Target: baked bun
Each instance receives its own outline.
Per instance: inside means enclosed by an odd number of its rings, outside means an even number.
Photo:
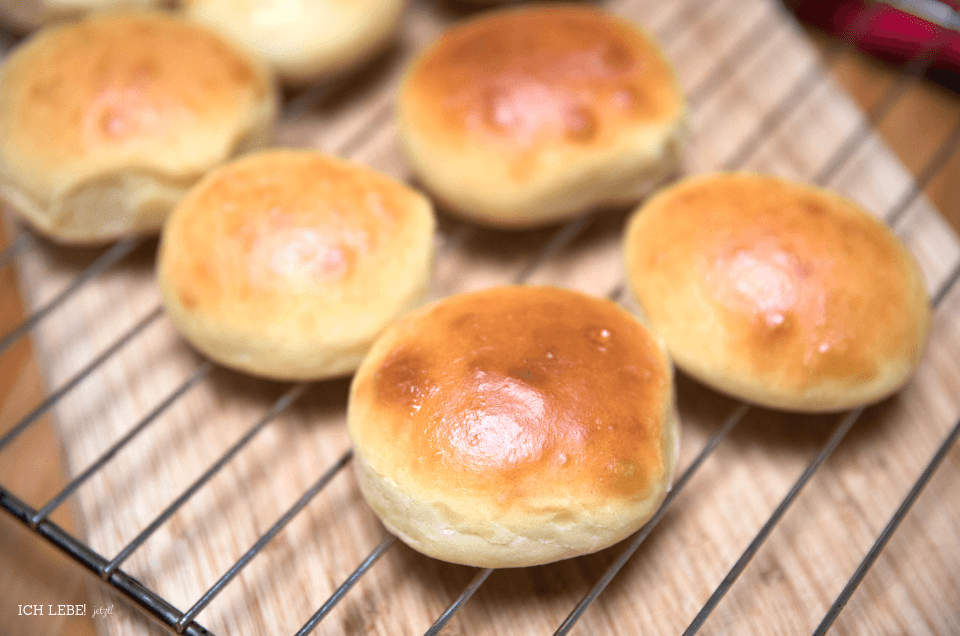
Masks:
[[[0,69],[0,192],[34,227],[64,242],[100,242],[130,233],[156,231],[174,203],[205,173],[232,155],[269,141],[276,109],[276,91],[268,70],[218,36],[198,25],[161,14],[142,13],[93,17],[83,21],[41,30],[9,56]]]
[[[433,255],[434,218],[430,201],[408,187],[369,169],[310,151],[272,150],[248,155],[211,173],[182,200],[164,226],[158,257],[158,278],[164,305],[178,330],[203,353],[224,365],[256,375],[286,380],[320,379],[351,374],[386,324],[421,303],[427,290]]]
[[[677,366],[711,387],[750,402],[779,409],[803,411],[836,411],[878,401],[903,386],[919,361],[928,331],[931,311],[920,269],[911,255],[886,226],[843,197],[822,189],[769,176],[742,172],[695,177],[680,182],[651,198],[630,221],[624,241],[629,284],[654,328],[662,335]]]
[[[185,0],[183,9],[188,16],[219,30],[268,61],[284,83],[296,85],[339,74],[351,69],[383,49],[395,32],[407,0]]]
[[[632,534],[653,514],[667,492],[676,461],[678,434],[671,365],[659,342],[633,316],[612,302],[552,287],[501,287],[455,296],[423,308],[392,325],[376,343],[353,379],[348,406],[348,426],[355,450],[354,463],[364,497],[389,530],[414,549],[441,560],[481,567],[514,567],[541,564],[600,550]]]
[[[87,14],[99,11],[113,11],[117,10],[158,8],[164,4],[166,0],[6,0],[0,3],[0,22],[22,32],[33,30],[45,24],[61,21],[77,19]]]
[[[492,226],[516,228],[548,223],[605,205],[633,203],[676,168],[686,117],[686,102],[672,67],[656,43],[635,24],[593,8],[575,6],[517,8],[492,12],[452,28],[421,55],[403,79],[398,102],[399,133],[415,176],[449,211]]]

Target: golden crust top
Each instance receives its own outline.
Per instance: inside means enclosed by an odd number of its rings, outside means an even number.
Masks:
[[[368,279],[390,275],[377,269],[381,263],[402,258],[403,241],[412,226],[430,225],[430,207],[423,197],[396,181],[368,169],[309,151],[276,150],[254,153],[214,171],[186,196],[168,221],[163,236],[163,277],[172,284],[170,290],[186,310],[226,319],[236,314],[238,319],[270,322],[282,308],[284,299],[312,296],[311,305],[334,307],[345,300],[357,301],[366,292]],[[259,312],[259,307],[274,307],[273,312]]]
[[[457,296],[421,309],[390,328],[378,342],[353,381],[349,416],[351,432],[358,449],[374,469],[420,492],[441,492],[440,497],[481,501],[499,514],[520,514],[570,498],[589,506],[638,501],[666,483],[672,460],[674,432],[664,433],[672,424],[672,379],[669,363],[654,339],[636,319],[613,303],[554,288],[503,287]],[[563,521],[562,508],[554,518]]]
[[[610,145],[624,126],[660,125],[683,114],[684,99],[669,64],[653,41],[629,21],[586,7],[545,7],[498,11],[452,28],[420,57],[406,78],[401,97],[401,118],[435,143],[458,146],[482,143],[508,152],[560,146],[589,147]]]
[[[740,173],[693,178],[669,189],[646,204],[629,226],[626,242],[629,275],[639,300],[657,328],[661,330],[678,365],[716,374],[726,383],[736,384],[741,376],[763,379],[758,391],[783,394],[788,401],[829,383],[842,391],[874,383],[885,384],[891,361],[911,368],[920,355],[929,319],[929,305],[916,262],[888,229],[850,202],[827,191],[771,177]]]
[[[252,102],[272,99],[273,84],[268,74],[221,39],[200,26],[161,14],[138,13],[93,18],[41,31],[9,57],[3,67],[0,94],[0,160],[37,179],[60,170],[82,170],[77,163],[90,164],[111,156],[118,161],[150,156],[154,162],[189,162],[193,154],[185,150],[213,136],[215,152],[224,152],[219,146],[237,140],[218,140],[216,134],[227,122],[237,128],[240,112]],[[39,183],[31,183],[31,190],[42,193]]]

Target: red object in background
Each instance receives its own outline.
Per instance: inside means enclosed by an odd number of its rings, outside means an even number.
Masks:
[[[861,51],[893,63],[904,63],[919,56],[929,56],[929,70],[949,73],[954,80],[960,80],[960,31],[942,25],[947,24],[960,25],[960,0],[923,0],[915,3],[916,13],[911,13],[882,2],[869,2],[862,0],[787,0],[788,4],[799,18],[819,28],[854,44]],[[929,10],[930,20],[922,17]]]

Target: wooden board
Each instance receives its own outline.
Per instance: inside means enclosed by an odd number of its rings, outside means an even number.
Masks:
[[[838,451],[826,462],[706,624],[704,634],[805,634],[813,629],[960,412],[960,292],[953,292],[937,314],[927,354],[915,380],[898,396],[868,410]],[[754,409],[683,490],[662,522],[576,629],[583,634],[677,633],[684,629],[832,430],[839,417],[798,417]],[[124,569],[182,609],[188,607],[349,447],[342,421],[347,382],[319,383],[264,430],[125,564]],[[770,0],[663,3],[621,0],[603,3],[613,11],[635,18],[661,37],[692,97],[692,128],[685,171],[709,171],[725,163],[754,133],[757,125],[820,60],[804,35]],[[71,500],[81,535],[100,553],[112,557],[256,421],[287,387],[219,370],[182,398]],[[197,619],[216,634],[293,633],[384,537],[384,531],[360,498],[352,472],[344,470]],[[960,628],[960,452],[955,448],[838,622],[837,633],[957,633]],[[407,175],[390,120],[395,82],[411,54],[461,14],[425,0],[409,7],[397,46],[359,77],[322,95],[307,95],[288,106],[278,141],[338,152],[404,179]],[[68,469],[76,474],[157,404],[201,363],[162,316],[57,404],[55,415]],[[142,249],[83,289],[37,329],[33,338],[50,387],[59,386],[158,304],[152,271],[155,243],[148,240]],[[398,545],[385,555],[318,628],[318,633],[422,634],[466,584],[475,571],[438,562]],[[520,634],[551,633],[622,547],[616,546],[603,553],[548,566],[494,574],[443,633]],[[863,122],[863,113],[827,78],[799,98],[786,119],[751,153],[744,167],[809,180]],[[483,230],[443,217],[438,236],[434,296],[513,281],[557,229],[507,234]],[[624,213],[599,217],[570,245],[536,269],[529,280],[606,294],[623,280],[619,242]],[[913,185],[911,176],[873,134],[827,184],[884,217]],[[922,196],[902,218],[896,230],[920,260],[929,289],[936,289],[960,256],[960,240]],[[68,250],[41,243],[19,262],[25,302],[37,308],[102,251]],[[681,470],[736,405],[681,376],[678,380],[683,430]],[[106,635],[161,632],[132,610],[96,624]],[[754,29],[769,29],[770,36],[742,52],[735,45]],[[736,62],[719,73],[716,65],[728,55]],[[95,591],[92,606],[113,603]]]

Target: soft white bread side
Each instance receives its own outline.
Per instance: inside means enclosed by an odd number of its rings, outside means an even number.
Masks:
[[[423,302],[432,268],[434,219],[430,201],[412,189],[370,169],[311,151],[271,150],[250,154],[211,173],[183,199],[164,226],[158,257],[158,277],[164,305],[178,330],[201,351],[224,365],[256,375],[280,379],[303,380],[342,376],[353,372],[379,333],[394,319]]]
[[[632,204],[675,170],[686,125],[686,101],[671,65],[652,37],[634,23],[590,7],[569,5],[502,9],[456,25],[422,53],[404,78],[398,100],[398,124],[402,144],[415,176],[451,212],[488,225],[508,228],[540,225],[606,205]]]
[[[547,287],[503,287],[455,296],[419,309],[391,326],[373,347],[354,377],[348,405],[348,426],[355,450],[354,463],[364,497],[389,530],[416,550],[439,559],[479,567],[519,567],[545,563],[603,549],[635,532],[655,511],[668,490],[676,460],[678,429],[670,362],[658,342],[636,318],[613,303],[571,291]]]
[[[273,67],[283,82],[296,85],[344,73],[373,56],[385,46],[393,35],[407,0],[233,0],[186,0],[183,7],[186,16],[219,30],[264,59]]]
[[[201,176],[233,155],[269,142],[277,107],[276,90],[269,69],[204,27],[161,13],[136,13],[93,17],[74,23],[42,29],[15,50],[0,68],[0,194],[37,229],[63,242],[102,242],[124,234],[157,231],[170,208]]]
[[[775,408],[803,411],[830,411],[846,409],[881,400],[902,386],[917,367],[929,329],[930,305],[918,264],[890,230],[855,204],[827,190],[766,175],[733,173],[691,177],[659,192],[637,211],[625,234],[626,267],[631,288],[654,328],[662,335],[678,367],[713,388],[748,401]]]

